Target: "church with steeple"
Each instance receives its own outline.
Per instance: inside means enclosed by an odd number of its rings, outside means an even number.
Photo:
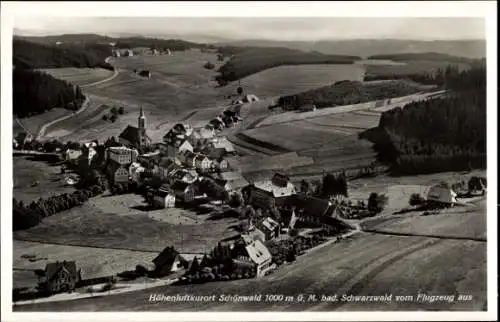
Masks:
[[[141,107],[138,119],[138,127],[136,127],[129,125],[125,129],[119,136],[118,139],[120,143],[126,146],[136,148],[140,150],[146,148],[151,144],[151,140],[147,134],[146,129],[146,117],[143,110],[142,105]]]

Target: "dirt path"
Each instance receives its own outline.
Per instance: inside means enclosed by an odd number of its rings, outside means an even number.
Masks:
[[[83,102],[81,108],[76,111],[73,113],[59,118],[51,121],[43,125],[40,129],[38,134],[36,138],[38,140],[44,136],[46,132],[49,127],[54,125],[55,124],[68,119],[81,113],[86,110],[86,108],[90,105],[90,101],[88,97],[86,97],[84,102]],[[119,75],[119,69],[115,69],[114,74],[110,77],[106,79],[96,82],[88,84],[82,85],[79,86],[82,88],[87,87],[94,86],[110,81]]]

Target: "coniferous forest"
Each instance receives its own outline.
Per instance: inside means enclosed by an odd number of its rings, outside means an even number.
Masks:
[[[62,80],[57,79],[47,74],[36,71],[24,69],[14,68],[13,73],[13,113],[18,117],[26,117],[38,114],[43,113],[55,107],[66,108],[72,110],[76,110],[80,108],[85,98],[78,86],[74,86]]]
[[[447,171],[459,171],[486,167],[486,67],[484,61],[470,69],[460,72],[454,68],[447,69],[443,83],[448,92],[444,97],[438,97],[396,108],[383,113],[377,128],[364,132],[359,136],[372,140],[381,160],[390,164],[393,174],[414,174]]]

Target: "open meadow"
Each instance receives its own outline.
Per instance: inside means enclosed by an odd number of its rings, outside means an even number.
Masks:
[[[42,69],[41,71],[46,73],[56,78],[62,79],[72,84],[80,86],[90,84],[97,82],[102,81],[113,76],[114,72],[113,71],[101,68],[82,68],[68,67],[66,68],[58,68]]]
[[[69,174],[61,174],[61,165],[52,165],[46,161],[40,160],[42,158],[35,156],[14,156],[13,159],[13,197],[25,203],[29,203],[40,198],[46,198],[53,195],[58,195],[64,193],[70,193],[74,191],[73,187],[65,185],[64,178]]]
[[[16,134],[23,132],[27,132],[32,134],[32,135],[36,136],[44,124],[49,122],[55,119],[68,115],[72,113],[70,110],[62,108],[54,108],[50,110],[41,114],[36,115],[20,119],[14,118],[13,121],[13,137],[15,138]]]
[[[232,227],[238,224],[239,220],[230,218],[213,219],[205,215],[199,215],[194,211],[174,209],[166,209],[150,211],[142,201],[143,197],[129,194],[118,196],[97,197],[85,204],[46,218],[36,227],[14,233],[14,238],[20,240],[69,245],[94,247],[115,248],[142,251],[161,251],[167,246],[173,246],[182,252],[197,253],[210,250],[221,239],[235,235],[236,231]]]
[[[75,261],[78,268],[82,270],[82,279],[104,276],[108,276],[128,270],[134,270],[137,265],[142,265],[147,267],[152,265],[152,261],[158,254],[158,252],[146,252],[107,248],[84,247],[71,245],[43,243],[14,240],[13,260],[14,278],[14,287],[30,286],[32,287],[36,285],[35,269],[45,269],[46,264],[57,261]],[[35,255],[36,261],[28,260]],[[31,277],[32,279],[26,280],[26,277]]]

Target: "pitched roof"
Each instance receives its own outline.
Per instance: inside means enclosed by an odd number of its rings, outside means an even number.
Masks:
[[[153,259],[153,263],[154,263],[156,267],[163,267],[167,265],[171,266],[179,253],[176,249],[171,246],[167,246],[157,257]]]
[[[222,148],[223,149],[227,152],[234,152],[235,150],[233,144],[225,137],[221,137],[223,138],[217,138],[212,144],[215,150],[216,149]]]
[[[253,262],[257,264],[261,264],[271,259],[272,257],[269,251],[265,245],[259,240],[255,240],[250,244],[245,247],[246,250],[249,256],[252,260]]]
[[[278,186],[274,184],[271,180],[266,180],[264,181],[259,181],[254,183],[254,186],[259,189],[265,191],[269,193],[274,197],[283,197],[290,196],[296,193],[295,188],[291,182],[288,182],[287,186],[285,187]]]
[[[283,188],[287,186],[290,180],[289,176],[288,176],[285,174],[279,173],[275,173],[271,180],[274,185],[281,187],[283,187]]]
[[[278,227],[279,227],[279,225],[276,221],[269,217],[266,217],[261,223],[261,225],[267,229],[272,231]]]
[[[330,214],[331,211],[333,211],[333,207],[331,203],[327,200],[322,199],[310,196],[306,196],[304,193],[300,193],[290,198],[290,205],[296,207],[297,213],[302,213],[303,216],[322,216]]]
[[[77,272],[76,265],[75,261],[65,261],[61,262],[55,262],[49,263],[46,265],[45,272],[46,279],[49,280],[53,279],[60,270],[64,267],[68,271],[71,276],[75,277],[77,276]]]
[[[125,129],[119,136],[119,137],[128,141],[135,145],[135,144],[139,144],[139,129],[136,127],[129,125],[125,128]],[[146,133],[146,136],[149,140],[149,138]]]
[[[174,183],[171,187],[174,191],[178,191],[180,190],[184,191],[190,184],[183,181],[178,180],[174,182]]]
[[[242,172],[234,171],[227,171],[225,172],[221,172],[219,175],[220,179],[228,181],[235,180],[243,178],[244,179],[241,173]]]

